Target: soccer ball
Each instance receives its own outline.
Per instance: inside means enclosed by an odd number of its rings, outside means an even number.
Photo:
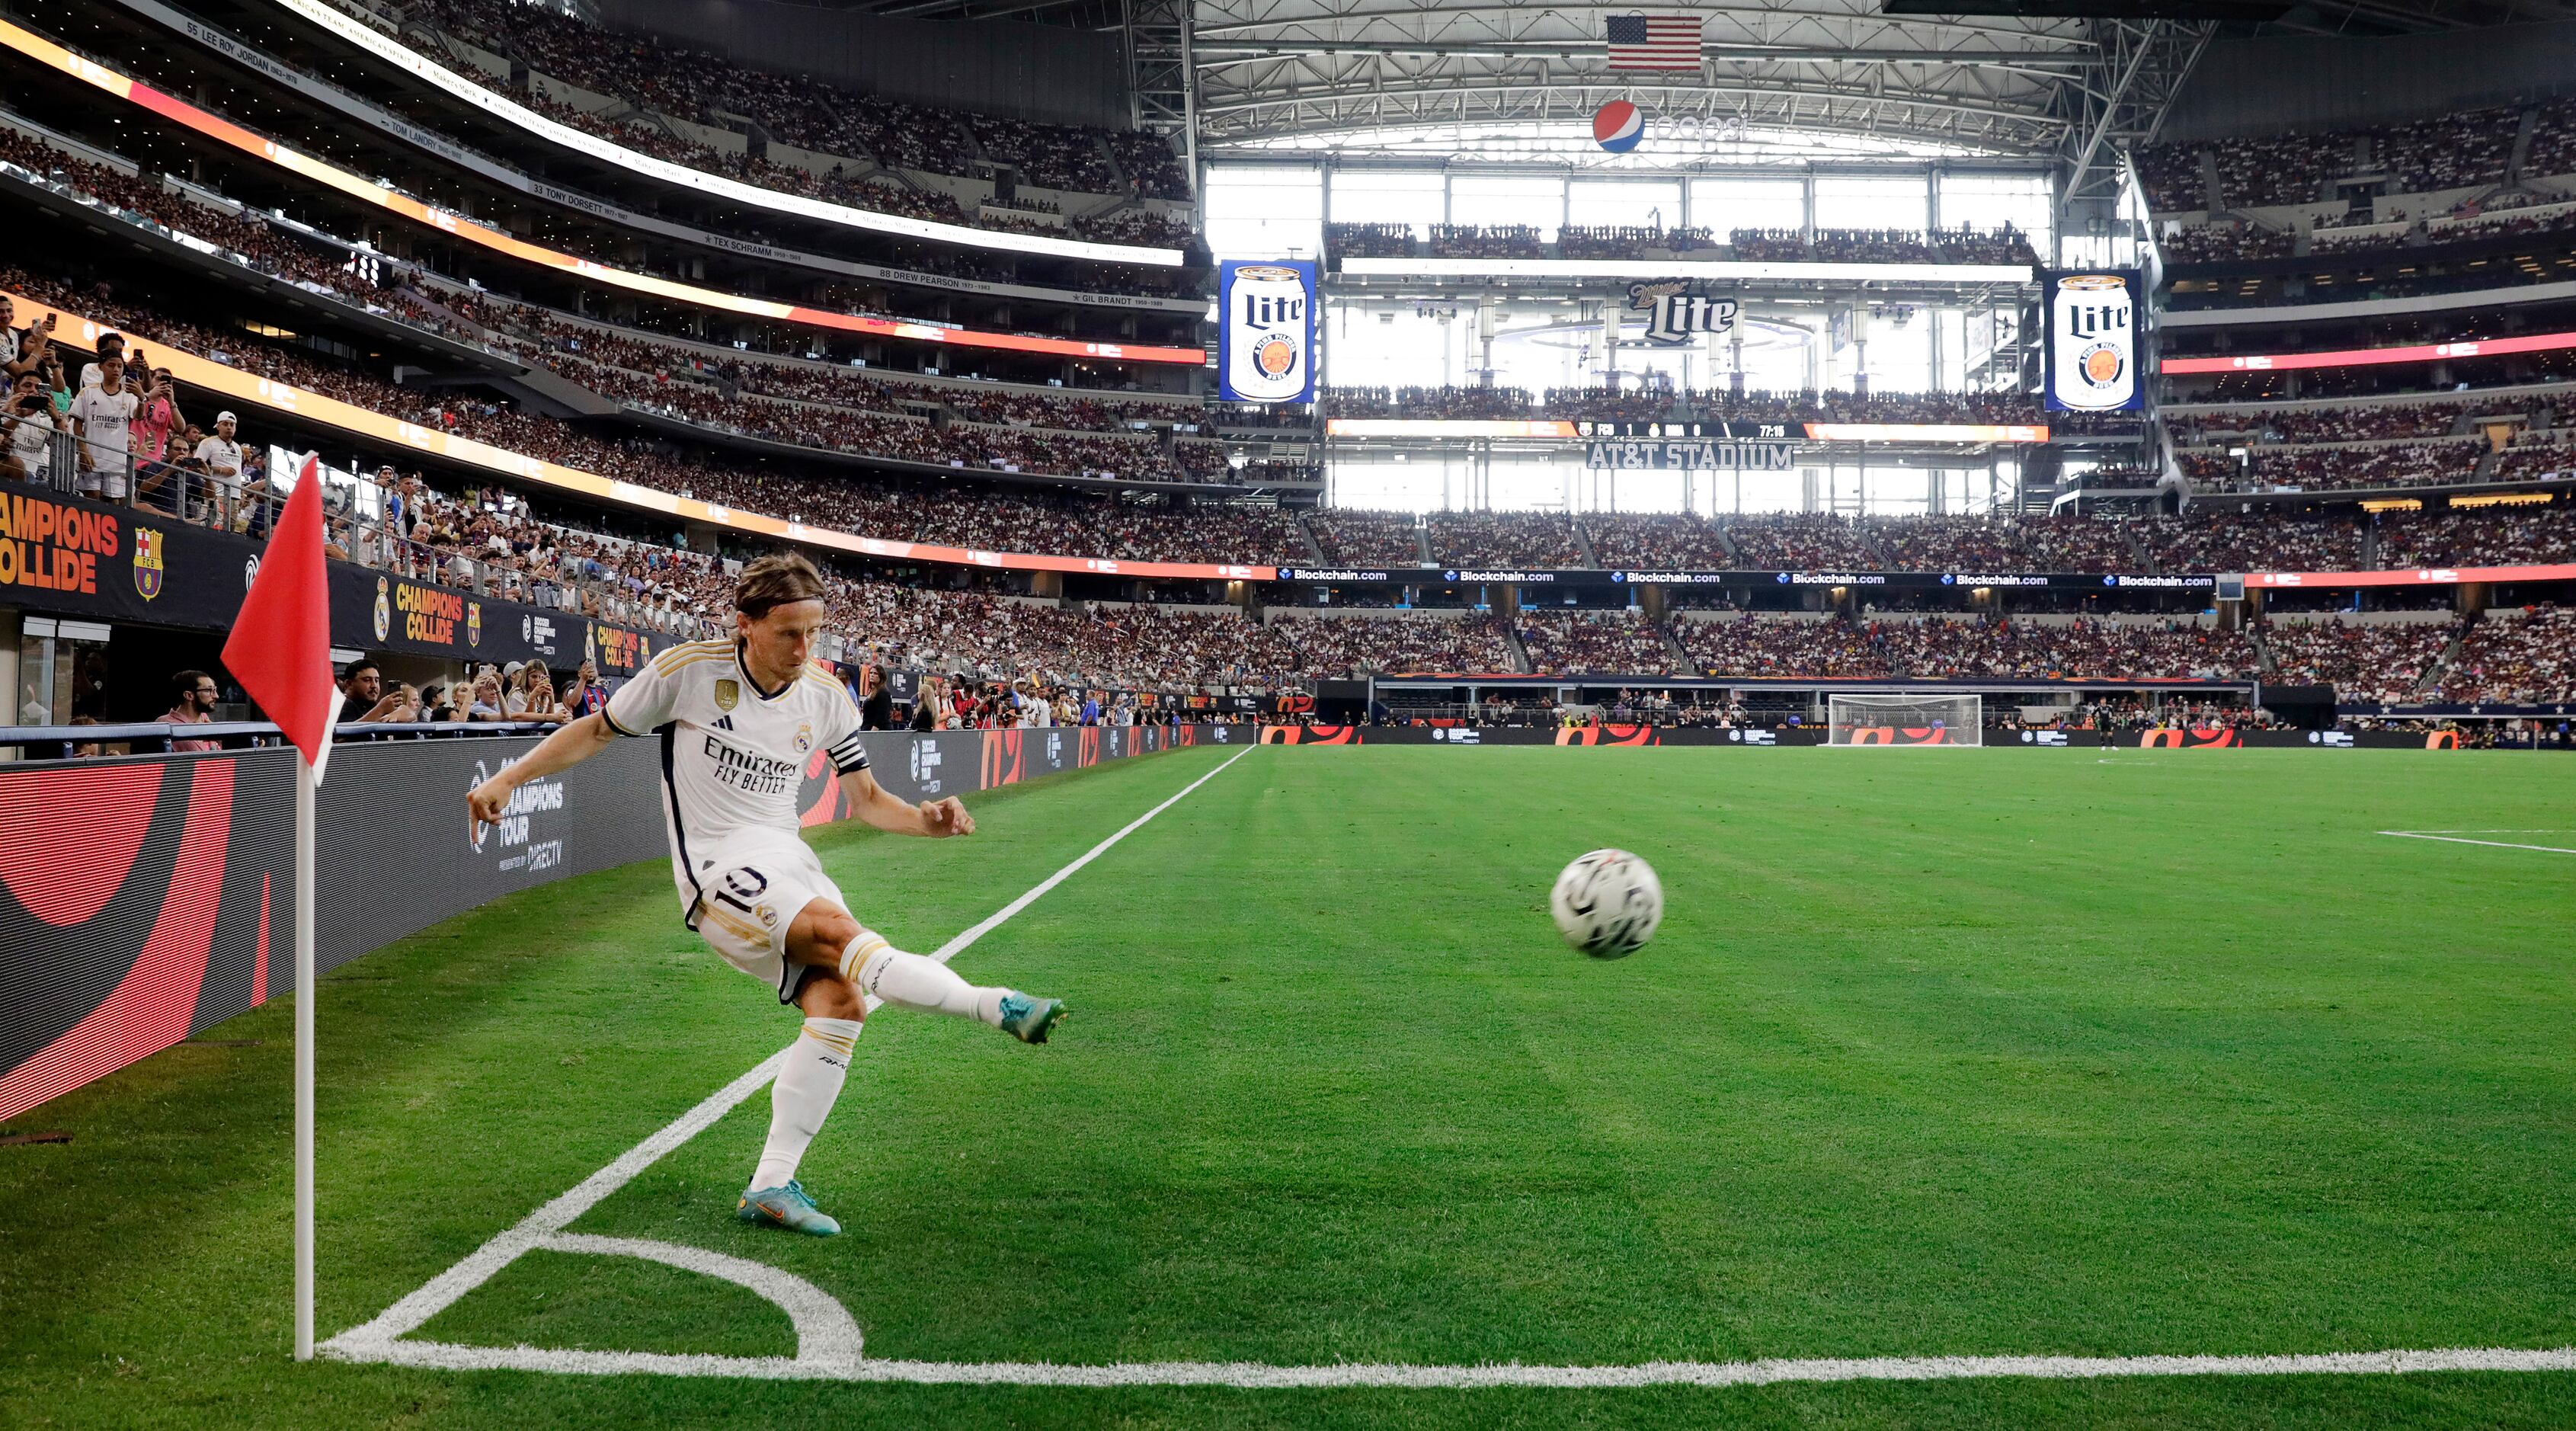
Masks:
[[[1596,958],[1613,959],[1630,955],[1651,939],[1663,913],[1663,894],[1654,870],[1634,854],[1616,849],[1598,849],[1575,859],[1558,876],[1551,894],[1551,910],[1558,929],[1570,945]]]

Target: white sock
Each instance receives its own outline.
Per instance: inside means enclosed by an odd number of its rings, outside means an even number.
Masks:
[[[940,961],[896,950],[880,935],[865,929],[844,953],[841,972],[863,991],[897,1007],[977,1019],[989,1025],[999,1026],[1005,988],[971,986]]]
[[[863,1029],[860,1021],[809,1017],[772,1084],[773,1120],[763,1152],[747,1191],[758,1191],[782,1186],[794,1178],[803,1154],[819,1130],[844,1084],[854,1044]]]

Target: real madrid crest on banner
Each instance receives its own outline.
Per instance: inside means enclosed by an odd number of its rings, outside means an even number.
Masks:
[[[161,593],[165,576],[166,535],[158,530],[137,525],[133,531],[133,559],[135,587],[144,600],[150,601]]]
[[[1676,346],[1691,343],[1702,333],[1723,333],[1733,328],[1740,310],[1738,299],[1707,294],[1696,281],[1687,280],[1642,281],[1628,285],[1626,305],[1630,311],[1647,313],[1645,340],[1659,345]]]
[[[386,639],[391,629],[392,605],[389,580],[380,575],[377,581],[372,611],[372,624],[375,638],[380,642]]]

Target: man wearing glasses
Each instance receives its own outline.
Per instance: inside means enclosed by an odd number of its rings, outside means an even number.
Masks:
[[[214,709],[219,699],[219,689],[214,679],[207,673],[195,670],[182,670],[173,677],[176,700],[173,708],[161,718],[169,724],[197,724],[212,723]],[[199,752],[219,749],[219,743],[212,740],[172,739],[169,749],[174,752]]]

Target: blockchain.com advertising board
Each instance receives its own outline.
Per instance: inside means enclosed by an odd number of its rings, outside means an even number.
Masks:
[[[1265,403],[1307,402],[1313,399],[1317,323],[1317,269],[1311,260],[1227,261],[1221,265],[1219,362],[1221,397],[1230,402]]]

